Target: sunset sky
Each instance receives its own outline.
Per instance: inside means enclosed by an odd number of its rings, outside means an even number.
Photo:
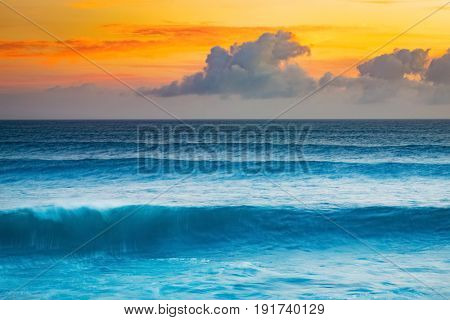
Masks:
[[[340,0],[304,1],[284,0],[272,1],[250,0],[242,1],[218,0],[214,1],[194,0],[189,1],[171,0],[39,0],[2,0],[115,75],[136,87],[157,87],[202,70],[205,65],[205,60],[212,47],[219,46],[227,49],[233,44],[254,41],[265,32],[275,33],[279,30],[291,32],[295,41],[310,48],[310,54],[299,55],[291,59],[317,80],[327,72],[337,74],[398,34],[446,2],[441,0]],[[107,88],[120,88],[121,84],[59,43],[8,8],[0,3],[0,92],[9,94],[42,90],[57,86],[68,87],[89,84]],[[444,55],[450,46],[450,5],[384,48],[377,55],[393,52],[397,48],[414,49],[418,48],[429,49],[429,60]],[[355,67],[345,75],[352,78],[359,74]]]

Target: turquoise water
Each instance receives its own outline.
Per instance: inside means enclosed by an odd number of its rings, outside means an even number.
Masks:
[[[303,141],[268,139],[244,139],[241,134],[230,140],[211,141],[193,136],[187,141],[170,136],[162,136],[157,150],[137,140],[137,129],[148,126],[157,128],[175,123],[155,121],[0,121],[0,297],[27,299],[400,299],[444,299],[450,295],[450,121],[289,121],[276,122],[277,127],[311,128]],[[192,127],[234,125],[263,125],[258,121],[190,121]],[[258,152],[269,145],[269,156],[261,160]],[[179,164],[193,170],[175,170]],[[294,148],[294,158],[284,158]]]

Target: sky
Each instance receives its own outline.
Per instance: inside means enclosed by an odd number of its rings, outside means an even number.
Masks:
[[[279,116],[287,118],[450,118],[450,5],[436,13],[403,35],[398,35],[446,2],[435,0],[335,0],[303,1],[285,0],[271,1],[249,0],[244,1],[116,0],[1,0],[10,7],[0,4],[0,119],[169,118],[271,118]],[[283,111],[325,84],[326,88],[287,112]],[[57,41],[55,37],[76,50],[78,54]],[[381,47],[376,53],[366,56]]]

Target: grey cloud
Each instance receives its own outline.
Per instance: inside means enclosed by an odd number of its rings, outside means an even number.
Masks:
[[[367,76],[353,77],[355,78],[341,76],[336,78],[329,72],[323,75],[319,80],[319,84],[322,86],[327,83],[327,87],[324,90],[324,96],[328,96],[330,100],[334,95],[335,99],[345,98],[348,103],[361,105],[366,104],[388,103],[396,101],[400,104],[404,104],[413,105],[418,104],[423,106],[438,105],[448,105],[450,102],[450,86],[445,84],[438,86],[426,81],[418,81],[406,79],[392,80],[381,79]]]
[[[393,81],[366,76],[362,76],[354,78],[342,76],[335,78],[331,72],[326,72],[319,80],[319,84],[322,86],[327,84],[329,88],[326,92],[337,95],[345,95],[351,99],[351,101],[365,104],[385,101],[394,97],[404,88],[411,86],[412,81],[404,79]]]
[[[450,84],[450,49],[448,49],[447,53],[442,56],[443,57],[433,59],[431,62],[429,67],[426,73],[426,79],[436,84]]]
[[[297,64],[289,63],[289,59],[303,55],[310,55],[309,47],[301,45],[293,40],[293,36],[290,32],[279,31],[275,33],[264,33],[257,40],[234,45],[228,50],[218,46],[212,48],[206,60],[206,66],[203,71],[187,76],[180,81],[176,81],[156,89],[144,90],[144,92],[166,97],[187,94],[194,94],[201,95],[210,94],[231,95],[236,94],[248,98],[263,98],[295,96],[303,92],[307,92],[315,88],[316,82]]]
[[[61,93],[90,93],[101,92],[102,89],[95,84],[93,83],[84,83],[82,84],[68,87],[58,86],[51,87],[46,90],[47,92],[56,94]]]
[[[201,71],[158,88],[148,89],[143,89],[143,92],[165,97],[194,94],[199,95],[210,95],[215,94],[223,96],[236,95],[246,98],[262,98],[289,97],[307,94],[316,88],[332,79],[333,75],[328,72],[318,81],[311,77],[298,65],[288,61],[294,57],[311,54],[309,47],[300,45],[289,32],[280,31],[276,33],[266,33],[260,36],[257,40],[231,46],[228,50],[218,46],[212,48],[206,60],[206,67]],[[358,66],[360,76],[355,78],[340,77],[334,80],[330,87],[339,88],[339,93],[344,93],[355,98],[360,103],[370,103],[384,101],[398,95],[399,91],[411,93],[419,92],[421,87],[428,86],[423,79],[428,80],[435,84],[450,83],[450,51],[442,57],[433,60],[428,71],[427,66],[429,49],[418,49],[413,50],[405,49],[396,49],[391,53],[380,55]],[[447,96],[435,91],[439,98],[433,101],[447,101]],[[420,81],[413,81],[407,80],[407,75],[414,75],[419,76]]]
[[[405,49],[399,49],[390,54],[384,54],[376,57],[357,67],[360,72],[359,77],[349,77],[341,76],[336,78],[329,72],[325,73],[319,80],[319,86],[327,85],[326,93],[344,96],[352,103],[364,104],[372,104],[391,101],[395,99],[403,99],[402,103],[408,103],[412,104],[419,103],[426,105],[450,104],[450,52],[439,58],[434,58],[427,70],[428,50],[420,49],[411,50]],[[420,80],[410,80],[404,75],[420,75]]]
[[[428,57],[429,50],[419,49],[412,50],[404,49],[396,50],[393,53],[380,55],[358,66],[359,71],[361,76],[370,76],[370,77],[388,80],[396,80],[403,79],[408,74],[419,75],[423,75],[426,69],[426,65]]]

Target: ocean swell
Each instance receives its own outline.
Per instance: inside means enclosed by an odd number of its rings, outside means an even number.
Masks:
[[[84,207],[69,209],[59,207],[27,208],[0,212],[0,247],[5,250],[10,249],[36,250],[44,252],[73,249],[89,241],[80,252],[101,250],[119,252],[143,251],[158,254],[170,252],[176,250],[209,249],[215,246],[232,245],[260,245],[268,248],[273,247],[311,246],[317,248],[354,241],[354,237],[363,238],[404,238],[419,239],[423,236],[429,236],[442,241],[448,241],[450,237],[450,208],[371,207],[319,210],[304,209],[291,207],[253,207],[249,206],[221,207],[168,207],[144,205],[142,206],[124,206],[107,209]]]

